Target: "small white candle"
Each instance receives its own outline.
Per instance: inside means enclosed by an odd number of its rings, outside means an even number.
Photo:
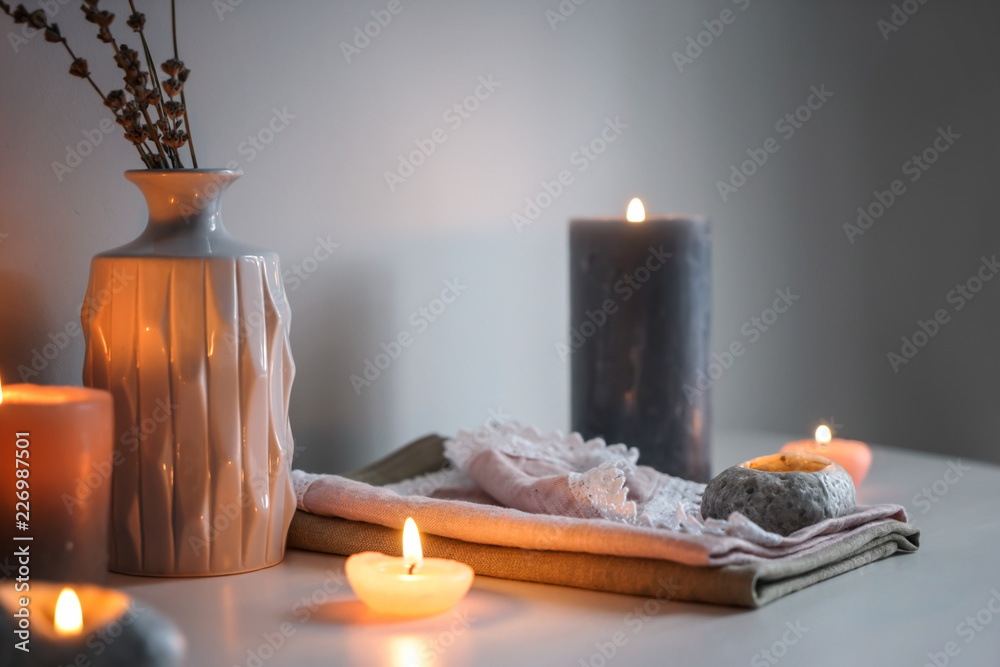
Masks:
[[[468,565],[453,560],[434,558],[423,558],[418,529],[411,517],[405,523],[403,537],[403,558],[393,557],[375,552],[364,552],[350,556],[345,565],[346,576],[354,592],[373,610],[387,615],[420,616],[439,614],[450,609],[464,597],[473,582],[474,572]]]

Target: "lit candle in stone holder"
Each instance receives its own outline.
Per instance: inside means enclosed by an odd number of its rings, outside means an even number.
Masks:
[[[61,665],[152,667],[174,667],[180,663],[185,651],[185,640],[174,624],[154,610],[140,605],[122,592],[90,585],[67,586],[30,580],[27,587],[0,586],[0,633],[5,639],[0,645],[0,663],[6,667],[45,667]]]

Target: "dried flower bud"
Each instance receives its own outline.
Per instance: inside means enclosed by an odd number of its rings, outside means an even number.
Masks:
[[[31,13],[28,20],[31,26],[37,29],[44,29],[47,24],[47,17],[44,10],[39,9]]]
[[[138,52],[125,45],[121,45],[114,57],[116,64],[123,69],[128,69],[130,65],[138,63]]]
[[[145,13],[135,12],[131,14],[126,23],[133,31],[138,32],[144,28],[146,21]]]
[[[130,70],[126,78],[127,82],[136,89],[140,89],[145,87],[149,80],[149,74],[138,69],[135,71]]]
[[[153,89],[148,91],[146,102],[147,104],[155,106],[159,106],[162,100],[161,94],[158,89]]]
[[[54,23],[47,27],[44,34],[45,40],[52,43],[57,43],[62,42],[63,38],[57,24]]]
[[[159,118],[155,123],[156,127],[163,133],[170,131],[171,127],[168,119],[164,118]]]
[[[101,27],[98,31],[98,39],[104,43],[113,43],[113,38],[110,31],[107,27]]]
[[[141,115],[138,105],[134,101],[130,101],[122,111],[117,119],[119,124],[126,128],[134,126],[139,119]]]
[[[140,127],[145,136],[151,140],[156,141],[159,135],[155,126],[145,124]]]
[[[178,73],[177,78],[182,84],[186,82],[189,76],[191,71],[188,69],[184,69]]]
[[[170,119],[176,119],[182,116],[184,112],[184,105],[180,102],[171,100],[163,103],[163,110]]]
[[[117,89],[119,90],[113,90],[106,95],[105,105],[116,111],[123,109],[126,105],[127,101],[125,93],[123,90]]]
[[[73,62],[69,70],[69,73],[74,76],[81,78],[87,78],[89,75],[88,64],[86,59],[80,58],[76,58]]]
[[[175,76],[184,69],[184,63],[176,59],[172,58],[162,63],[161,68],[164,73],[171,77]]]
[[[11,15],[15,23],[20,24],[28,23],[30,14],[26,9],[23,4],[19,4],[13,11]]]
[[[168,147],[177,149],[184,146],[188,138],[186,133],[181,130],[170,130],[163,133],[161,140],[162,144]]]
[[[178,95],[183,88],[183,83],[174,78],[170,78],[163,81],[161,84],[163,90],[168,96],[172,98]]]
[[[125,130],[124,137],[135,145],[141,144],[145,141],[146,137],[143,131],[136,125],[131,125]]]
[[[112,23],[115,17],[114,14],[107,11],[100,11],[95,14],[93,22],[102,27],[109,27]]]

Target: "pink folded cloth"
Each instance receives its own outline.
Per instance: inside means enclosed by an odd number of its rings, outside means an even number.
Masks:
[[[905,509],[897,505],[859,506],[853,514],[815,524],[784,537],[764,530],[736,512],[726,520],[701,519],[700,500],[705,485],[672,477],[636,463],[639,452],[623,445],[607,445],[600,439],[585,441],[578,434],[544,433],[530,427],[506,425],[494,429],[464,432],[444,444],[448,467],[381,488],[335,475],[315,475],[296,470],[292,473],[300,510],[400,529],[410,515],[424,532],[474,543],[524,548],[670,560],[689,565],[712,566],[793,559],[816,552],[882,524],[906,521]]]

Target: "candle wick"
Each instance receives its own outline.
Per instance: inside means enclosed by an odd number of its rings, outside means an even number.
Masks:
[[[416,566],[416,562],[415,562],[410,565],[408,573],[410,575],[414,574],[414,573]]]

